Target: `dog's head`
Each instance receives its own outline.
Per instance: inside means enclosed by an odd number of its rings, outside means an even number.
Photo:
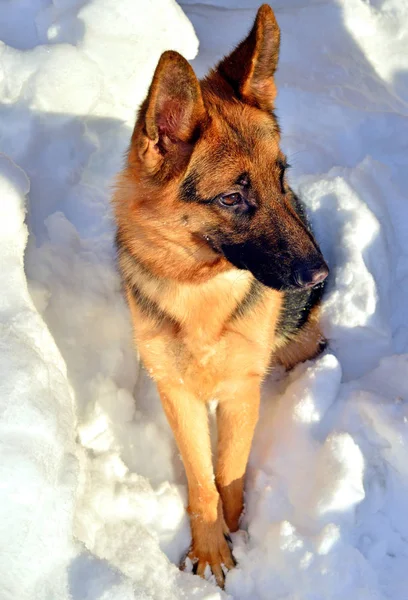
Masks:
[[[174,247],[178,244],[186,253],[185,260],[176,268],[177,252],[174,261],[174,270],[182,279],[184,271],[209,274],[233,266],[251,271],[256,278],[269,287],[282,289],[310,287],[324,280],[329,270],[309,228],[299,202],[288,186],[285,179],[286,159],[279,147],[280,136],[277,121],[273,112],[276,93],[274,77],[279,55],[280,33],[273,11],[268,5],[263,5],[258,11],[254,25],[247,38],[202,81],[198,81],[189,63],[179,53],[168,51],[161,56],[146,99],[141,108],[132,138],[127,172],[136,184],[134,219],[156,233],[145,238],[163,247],[163,240]]]

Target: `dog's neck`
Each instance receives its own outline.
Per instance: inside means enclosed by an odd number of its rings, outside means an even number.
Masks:
[[[200,283],[183,282],[176,279],[168,278],[156,274],[124,245],[118,245],[119,260],[126,286],[136,297],[143,298],[151,302],[166,314],[187,328],[190,320],[194,322],[196,327],[201,320],[198,316],[202,315],[203,329],[206,335],[215,335],[225,324],[244,299],[249,292],[254,281],[252,274],[244,270],[239,270],[233,267],[214,274],[213,276]],[[236,301],[231,303],[231,297]]]

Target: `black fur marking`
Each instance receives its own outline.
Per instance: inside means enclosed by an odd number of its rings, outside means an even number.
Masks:
[[[136,303],[140,309],[146,316],[151,318],[155,320],[160,324],[167,321],[177,326],[179,325],[178,321],[171,315],[165,311],[153,300],[148,297],[133,283],[128,280],[127,282],[132,292],[133,297]]]
[[[205,198],[200,196],[197,191],[198,177],[197,173],[193,170],[184,180],[180,187],[179,196],[182,201],[187,202],[194,202],[204,204],[210,204],[214,202],[217,197]]]
[[[301,328],[307,323],[310,313],[320,302],[324,292],[325,286],[325,282],[309,290],[292,290],[285,292],[283,302],[282,308],[276,330],[277,335],[289,338],[293,337],[297,332]]]
[[[197,191],[198,176],[196,172],[192,171],[184,180],[180,188],[180,197],[182,201],[189,202],[205,203],[209,201],[209,200],[200,197]]]
[[[230,321],[244,317],[251,308],[262,298],[264,287],[258,280],[254,278],[252,282],[249,290],[242,300],[237,306],[232,313],[230,317]]]
[[[290,255],[286,250],[286,242],[283,240],[278,240],[272,248],[267,234],[256,237],[254,236],[242,243],[221,243],[220,247],[224,255],[228,261],[238,268],[248,270],[265,286],[278,290],[291,289],[295,284],[292,279],[292,273],[290,267]]]

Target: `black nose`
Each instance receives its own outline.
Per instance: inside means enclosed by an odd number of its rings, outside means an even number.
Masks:
[[[326,264],[322,264],[322,265],[316,268],[311,268],[307,266],[298,266],[294,271],[294,279],[298,287],[305,288],[313,287],[318,284],[324,281],[328,275],[329,270]]]

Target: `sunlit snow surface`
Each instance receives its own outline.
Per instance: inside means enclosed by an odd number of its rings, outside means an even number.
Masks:
[[[243,530],[234,535],[234,553],[239,566],[226,577],[226,592],[175,567],[189,544],[185,480],[181,462],[154,388],[140,367],[132,346],[130,323],[114,264],[113,227],[109,203],[110,185],[128,143],[137,105],[143,97],[160,52],[172,47],[191,59],[197,54],[197,39],[188,20],[174,0],[16,0],[0,3],[0,152],[0,262],[2,277],[0,300],[0,600],[160,600],[236,598],[242,600],[408,600],[408,353],[408,144],[408,5],[402,0],[344,1],[278,0],[273,4],[283,33],[277,111],[283,131],[283,147],[292,166],[291,183],[307,203],[318,238],[331,267],[331,281],[322,317],[331,348],[319,360],[299,366],[291,374],[274,373],[265,385],[261,417],[250,459]],[[246,34],[258,6],[253,0],[205,0],[181,4],[200,40],[200,53],[193,63],[199,76]]]

